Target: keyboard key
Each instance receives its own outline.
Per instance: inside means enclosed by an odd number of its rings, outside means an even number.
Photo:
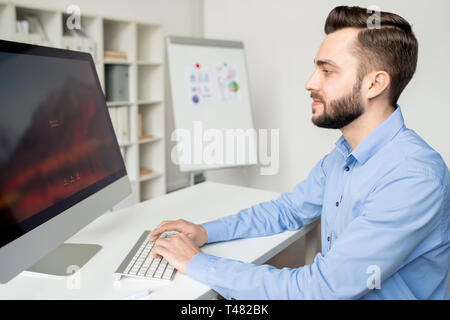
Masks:
[[[168,272],[170,273],[164,273],[162,277],[162,279],[169,280],[170,280],[172,276],[172,272]]]

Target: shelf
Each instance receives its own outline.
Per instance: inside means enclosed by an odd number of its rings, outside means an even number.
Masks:
[[[119,147],[128,147],[133,145],[137,143],[136,142],[128,141],[130,142],[125,142],[119,143]]]
[[[133,35],[134,30],[131,22],[115,20],[111,19],[103,19],[104,41],[104,51],[111,51],[126,52],[126,61],[131,61],[135,59],[135,44],[133,40],[134,36]]]
[[[138,144],[142,144],[156,142],[162,140],[163,138],[159,136],[147,135],[149,136],[144,136],[140,138],[139,137]]]
[[[154,105],[158,104],[163,103],[163,100],[157,99],[153,99],[155,100],[141,100],[137,101],[137,104],[140,105]]]
[[[142,135],[146,135],[150,134],[155,136],[159,136],[163,137],[165,133],[165,127],[163,122],[160,120],[164,118],[164,108],[163,104],[154,104],[150,105],[144,104],[139,106],[138,113],[138,134],[142,131]],[[139,124],[140,120],[141,124]]]
[[[157,99],[153,100],[140,100],[135,102],[131,101],[108,101],[106,102],[108,107],[127,106],[134,105],[132,104],[143,105],[155,105],[165,102],[162,100]]]
[[[162,62],[158,61],[137,61],[137,64],[143,66],[159,66],[163,64]]]
[[[156,176],[151,179],[140,181],[139,188],[140,186],[140,197],[141,201],[144,200],[149,200],[151,199],[162,195],[166,193],[165,192],[161,191],[165,189],[165,181],[164,176],[165,175],[161,174]]]
[[[160,104],[164,102],[163,100],[156,99],[154,100],[140,100],[135,102],[129,101],[107,101],[106,103],[108,107],[115,107],[126,106],[130,106],[135,104],[143,106],[146,105],[156,105]]]
[[[12,40],[12,35],[15,31],[16,29],[14,18],[14,7],[11,5],[4,3],[0,3],[0,38],[8,40]]]
[[[163,95],[164,79],[163,67],[160,65],[152,66],[154,65],[139,65],[138,68],[138,100],[162,100]]]
[[[157,142],[151,143],[147,143],[139,144],[139,163],[141,168],[150,168],[156,172],[165,172],[165,157],[161,156],[165,153],[165,147],[164,140],[162,139]]]
[[[146,25],[142,24],[138,24],[137,29],[137,38],[139,45],[137,56],[138,61],[163,61],[164,47],[164,36],[162,30],[159,26]]]
[[[153,171],[152,169],[140,168],[140,172],[139,179],[140,182],[151,180],[163,176],[163,173]]]
[[[108,105],[106,106],[110,107],[114,107],[129,106],[133,104],[132,102],[128,101],[110,101],[105,103]]]
[[[41,25],[43,30],[43,34],[39,34],[38,30],[34,30],[30,24],[30,34],[37,34],[41,40],[40,44],[48,46],[60,47],[61,43],[62,35],[62,26],[59,13],[54,11],[45,10],[30,8],[20,7],[16,7],[16,21],[22,20],[26,20],[27,16],[32,16],[37,18]],[[18,33],[20,38],[22,34]],[[39,26],[35,27],[38,29]]]
[[[130,61],[113,60],[103,60],[103,63],[108,65],[112,65],[116,64],[121,65],[129,65],[133,63]]]

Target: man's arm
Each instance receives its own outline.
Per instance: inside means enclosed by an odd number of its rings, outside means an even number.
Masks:
[[[234,239],[245,237],[252,237],[269,235],[281,232],[287,230],[296,230],[310,222],[321,213],[326,176],[326,172],[325,168],[328,155],[319,161],[311,171],[306,180],[296,185],[293,191],[288,193],[282,193],[278,199],[254,205],[247,209],[242,210],[236,214],[198,225],[192,223],[181,219],[174,221],[164,221],[151,232],[150,241],[156,241],[163,232],[174,230],[187,235],[199,247],[207,242],[209,243]]]
[[[376,267],[380,272],[381,284],[401,267],[407,257],[441,222],[445,200],[442,181],[428,175],[404,172],[400,174],[393,174],[381,181],[378,186],[368,198],[361,214],[351,222],[326,255],[318,254],[312,264],[296,269],[285,268],[279,269],[266,265],[259,266],[205,254],[197,253],[186,265],[186,274],[212,287],[226,298],[245,299],[340,299],[359,298],[368,292],[368,268]]]
[[[328,156],[324,156],[315,166],[308,175],[307,179],[296,185],[292,192],[286,192],[281,194],[277,199],[255,205],[241,211],[236,214],[201,224],[207,232],[208,243],[250,237],[266,236],[282,232],[288,230],[296,230],[307,224],[321,214],[323,199],[326,176],[325,171],[325,163]]]

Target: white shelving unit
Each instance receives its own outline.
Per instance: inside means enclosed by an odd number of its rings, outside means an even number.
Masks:
[[[132,21],[125,21],[94,14],[83,15],[81,17],[81,25],[83,30],[95,44],[94,49],[81,46],[76,49],[83,51],[89,51],[93,56],[99,78],[104,92],[105,87],[107,65],[120,65],[128,67],[128,91],[129,97],[127,101],[107,101],[108,108],[115,108],[124,107],[128,108],[129,124],[129,141],[120,143],[128,173],[132,186],[133,194],[118,205],[115,209],[134,204],[166,193],[165,142],[164,134],[165,130],[164,81],[164,39],[162,26]],[[0,0],[0,39],[64,48],[70,44],[71,38],[79,38],[69,31],[66,26],[66,22],[69,17],[63,10],[23,6]],[[47,40],[43,39],[39,33],[27,34],[19,33],[15,23],[30,15],[38,18],[46,36]],[[104,51],[126,52],[126,61],[119,61],[104,58]]]

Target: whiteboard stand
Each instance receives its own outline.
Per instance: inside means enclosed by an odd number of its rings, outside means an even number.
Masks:
[[[192,138],[198,129],[202,135],[203,130],[212,129],[223,133],[227,130],[243,130],[254,129],[244,45],[241,41],[233,41],[225,40],[168,36],[166,42],[167,65],[169,80],[170,100],[173,112],[174,128],[187,132]],[[188,173],[190,187],[205,180],[201,175],[208,170],[223,169],[241,166],[245,183],[249,187],[249,178],[246,166],[257,164],[256,158],[256,139],[253,139],[247,149],[255,153],[250,155],[245,161],[218,165],[211,163],[180,163],[178,171]]]
[[[189,186],[192,186],[198,183],[200,183],[206,181],[205,177],[204,176],[204,171],[193,171],[189,172]],[[197,176],[197,180],[196,178]]]
[[[245,166],[243,166],[242,169],[245,183],[247,187],[250,187],[249,175],[248,174],[247,167]]]
[[[189,172],[189,186],[192,186],[196,184],[207,180],[205,178],[204,175],[204,171],[197,172],[191,171],[193,172]],[[246,166],[242,166],[242,171],[244,179],[245,185],[248,187],[250,187],[249,175],[248,174],[247,168]],[[197,180],[202,180],[196,182],[196,176],[200,176],[201,174],[201,178]]]
[[[194,172],[191,172],[189,175],[189,186],[193,186],[194,184],[195,176]]]
[[[193,186],[195,183],[195,172],[190,172],[189,179],[189,186]]]

